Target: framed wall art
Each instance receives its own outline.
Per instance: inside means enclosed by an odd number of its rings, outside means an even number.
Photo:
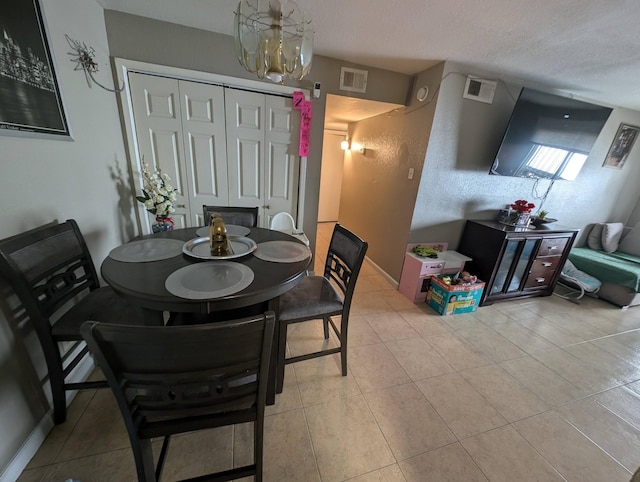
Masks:
[[[69,137],[70,133],[55,72],[54,65],[41,8],[39,0],[1,0],[0,5],[0,133],[12,135],[29,134],[37,134]]]
[[[624,165],[640,131],[640,127],[629,125],[622,123],[619,127],[605,159],[602,167],[609,167],[618,169],[622,169]]]

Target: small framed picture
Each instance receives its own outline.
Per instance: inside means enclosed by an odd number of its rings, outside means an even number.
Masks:
[[[640,127],[629,125],[622,123],[619,127],[603,164],[603,167],[622,169],[624,165],[640,131]]]

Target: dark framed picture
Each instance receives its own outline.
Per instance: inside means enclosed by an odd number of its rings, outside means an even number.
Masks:
[[[57,80],[39,0],[1,0],[0,5],[0,133],[17,135],[22,134],[38,134],[70,137],[70,133]]]
[[[629,125],[622,123],[619,127],[605,159],[603,166],[612,168],[621,169],[624,165],[640,131],[640,127]]]

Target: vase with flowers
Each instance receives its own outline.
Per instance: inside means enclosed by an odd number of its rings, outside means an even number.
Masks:
[[[512,210],[510,218],[510,224],[517,226],[528,226],[531,218],[531,211],[535,206],[535,204],[522,199],[516,201],[510,205],[511,210]]]
[[[143,183],[142,196],[136,196],[137,200],[145,205],[145,209],[150,213],[155,215],[156,223],[151,226],[154,233],[173,230],[174,222],[170,215],[175,212],[175,208],[174,204],[177,198],[177,191],[169,183],[170,179],[168,175],[162,173],[159,168],[152,174],[149,169],[148,165],[143,160],[142,167]]]

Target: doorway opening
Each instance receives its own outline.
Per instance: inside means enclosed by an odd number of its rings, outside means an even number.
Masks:
[[[345,153],[340,144],[348,138],[349,124],[382,114],[403,107],[403,105],[362,99],[331,94],[327,94],[325,114],[320,186],[318,213],[318,223],[333,223],[338,222],[341,193],[350,187],[343,182],[343,172]]]

